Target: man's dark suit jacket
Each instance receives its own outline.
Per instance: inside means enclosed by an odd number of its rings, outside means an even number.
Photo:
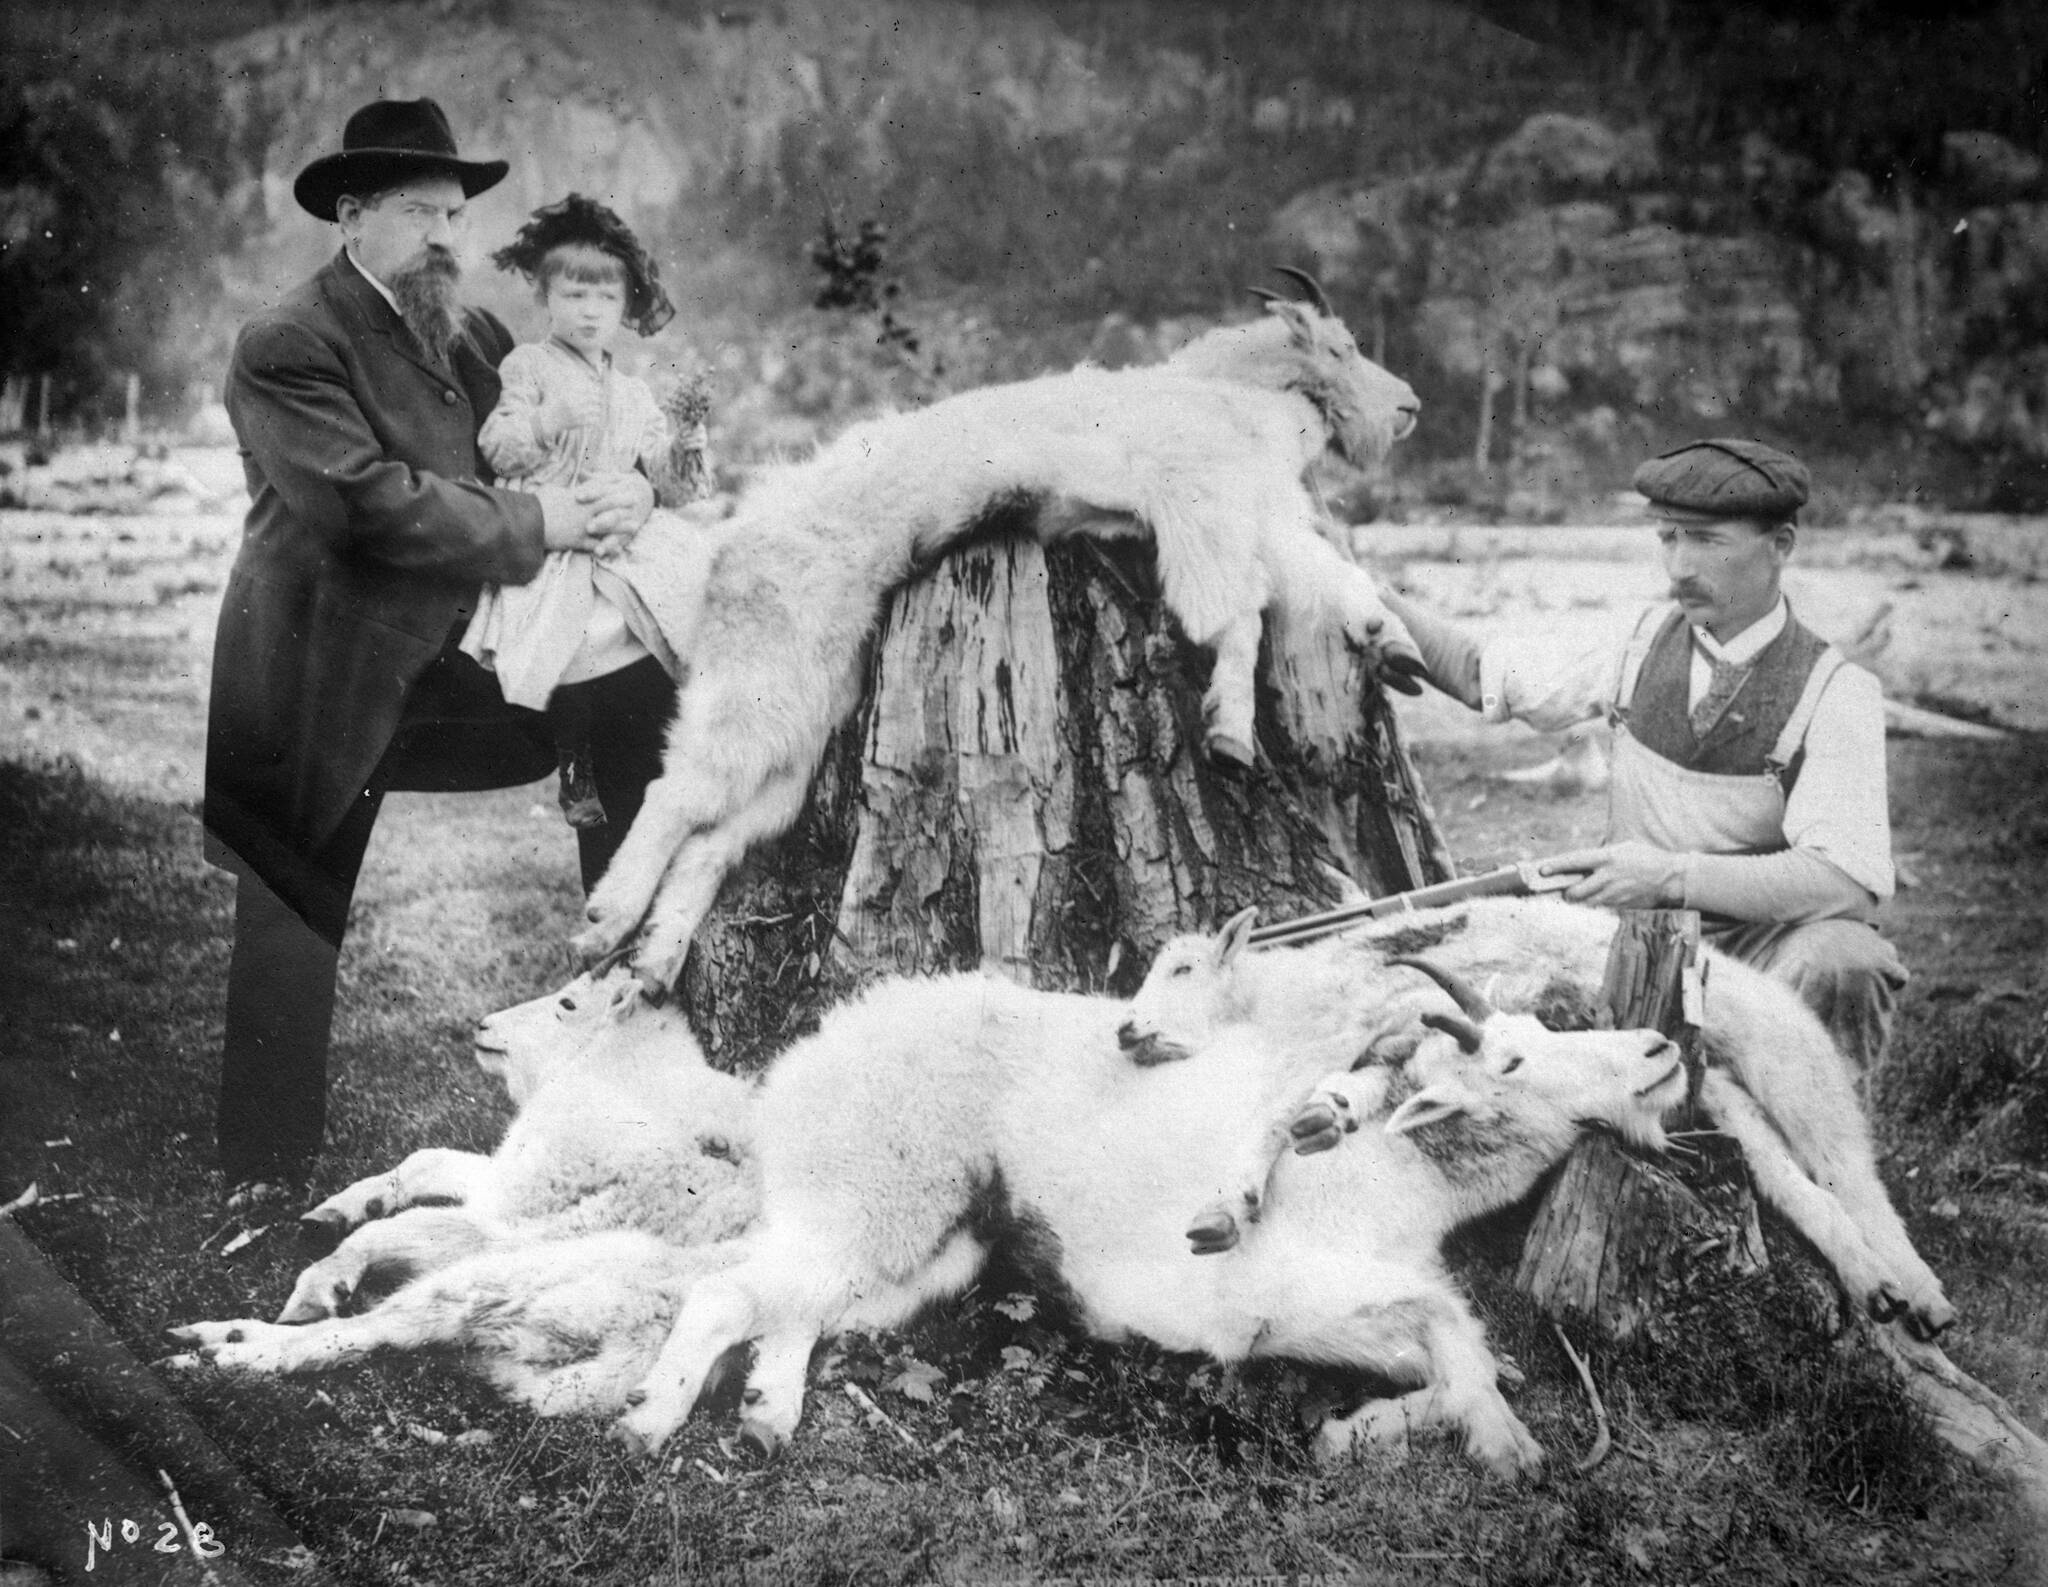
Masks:
[[[208,725],[205,813],[209,856],[235,869],[251,868],[289,900],[300,894],[305,859],[332,835],[393,741],[410,691],[474,606],[482,582],[526,583],[546,555],[537,498],[491,486],[474,438],[501,391],[496,370],[512,339],[495,317],[471,311],[471,347],[457,348],[452,372],[432,362],[378,291],[341,255],[283,302],[245,324],[233,352],[225,393],[253,502],[219,616]],[[537,780],[554,766],[544,733],[503,731],[471,761],[398,786],[487,787]]]

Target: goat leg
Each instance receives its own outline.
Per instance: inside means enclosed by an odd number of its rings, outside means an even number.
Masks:
[[[1242,1224],[1256,1224],[1262,1216],[1278,1164],[1290,1151],[1303,1156],[1335,1147],[1345,1135],[1358,1129],[1361,1115],[1352,1098],[1360,1092],[1359,1077],[1351,1071],[1341,1071],[1322,1080],[1284,1121],[1277,1121],[1264,1132],[1241,1173],[1235,1176],[1236,1189],[1198,1214],[1185,1233],[1194,1255],[1218,1255],[1233,1249],[1242,1237]]]
[[[351,1183],[300,1216],[301,1238],[309,1245],[331,1249],[342,1234],[425,1200],[466,1203],[491,1176],[491,1161],[488,1155],[430,1147],[411,1154],[392,1170]]]

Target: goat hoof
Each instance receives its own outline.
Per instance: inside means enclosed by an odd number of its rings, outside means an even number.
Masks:
[[[1378,677],[1382,686],[1406,695],[1417,696],[1422,693],[1422,680],[1427,674],[1426,665],[1418,655],[1403,651],[1393,651],[1384,658],[1378,669]]]
[[[737,1442],[761,1461],[772,1461],[780,1452],[784,1445],[784,1440],[775,1430],[753,1420],[743,1419],[738,1429]]]
[[[634,1388],[626,1393],[624,1403],[629,1408],[636,1408],[645,1403],[649,1395],[645,1388]]]
[[[1200,1256],[1225,1253],[1238,1244],[1240,1236],[1237,1220],[1229,1212],[1217,1211],[1201,1218],[1186,1232],[1193,1254]]]
[[[1950,1329],[1957,1320],[1957,1312],[1943,1296],[1933,1303],[1907,1307],[1904,1316],[1905,1325],[1914,1339],[1924,1342],[1932,1342]]]
[[[1233,734],[1219,733],[1210,735],[1204,744],[1211,762],[1221,769],[1250,769],[1255,763],[1255,751],[1249,743]]]
[[[1344,1132],[1343,1123],[1333,1109],[1317,1104],[1306,1109],[1290,1122],[1289,1131],[1294,1143],[1293,1149],[1299,1155],[1308,1155],[1331,1149],[1338,1145]]]
[[[1497,1479],[1506,1481],[1523,1480],[1538,1484],[1544,1480],[1548,1466],[1546,1452],[1526,1431],[1484,1449],[1470,1448],[1471,1457]]]
[[[641,1457],[650,1457],[658,1451],[659,1444],[626,1421],[622,1420],[613,1423],[607,1435],[610,1440],[618,1444],[630,1455]]]
[[[1907,1308],[1905,1300],[1887,1285],[1881,1285],[1870,1293],[1867,1302],[1867,1309],[1872,1319],[1881,1324],[1890,1322],[1905,1312]]]

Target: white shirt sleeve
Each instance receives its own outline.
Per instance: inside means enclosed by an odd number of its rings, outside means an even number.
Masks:
[[[1739,920],[1800,922],[1844,916],[1861,917],[1871,908],[1871,894],[1837,867],[1811,851],[1794,848],[1761,855],[1684,854],[1681,864],[1683,906]]]
[[[1826,860],[1881,902],[1892,895],[1895,885],[1888,811],[1882,688],[1872,674],[1855,664],[1844,664],[1829,681],[1807,731],[1804,760],[1787,802],[1783,829],[1788,847]]]
[[[1547,640],[1493,639],[1484,644],[1480,659],[1480,710],[1487,721],[1520,720],[1542,731],[1559,731],[1600,714],[1612,697],[1621,661],[1621,648],[1611,643],[1589,647]]]
[[[513,348],[500,364],[501,396],[479,431],[478,448],[501,480],[521,479],[536,473],[547,460],[547,448],[537,434],[537,414],[545,393],[546,363],[544,349],[534,344],[522,344]]]

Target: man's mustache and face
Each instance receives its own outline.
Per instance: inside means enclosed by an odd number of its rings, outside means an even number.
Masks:
[[[467,224],[466,198],[459,182],[451,177],[427,176],[410,180],[367,201],[345,196],[337,205],[337,217],[356,263],[390,291],[409,330],[431,356],[445,363],[463,329],[458,293],[462,272],[458,248]]]
[[[1689,622],[1724,641],[1767,614],[1777,603],[1782,569],[1795,539],[1790,527],[1736,519],[1663,522],[1658,531],[1671,598],[1682,607]]]

